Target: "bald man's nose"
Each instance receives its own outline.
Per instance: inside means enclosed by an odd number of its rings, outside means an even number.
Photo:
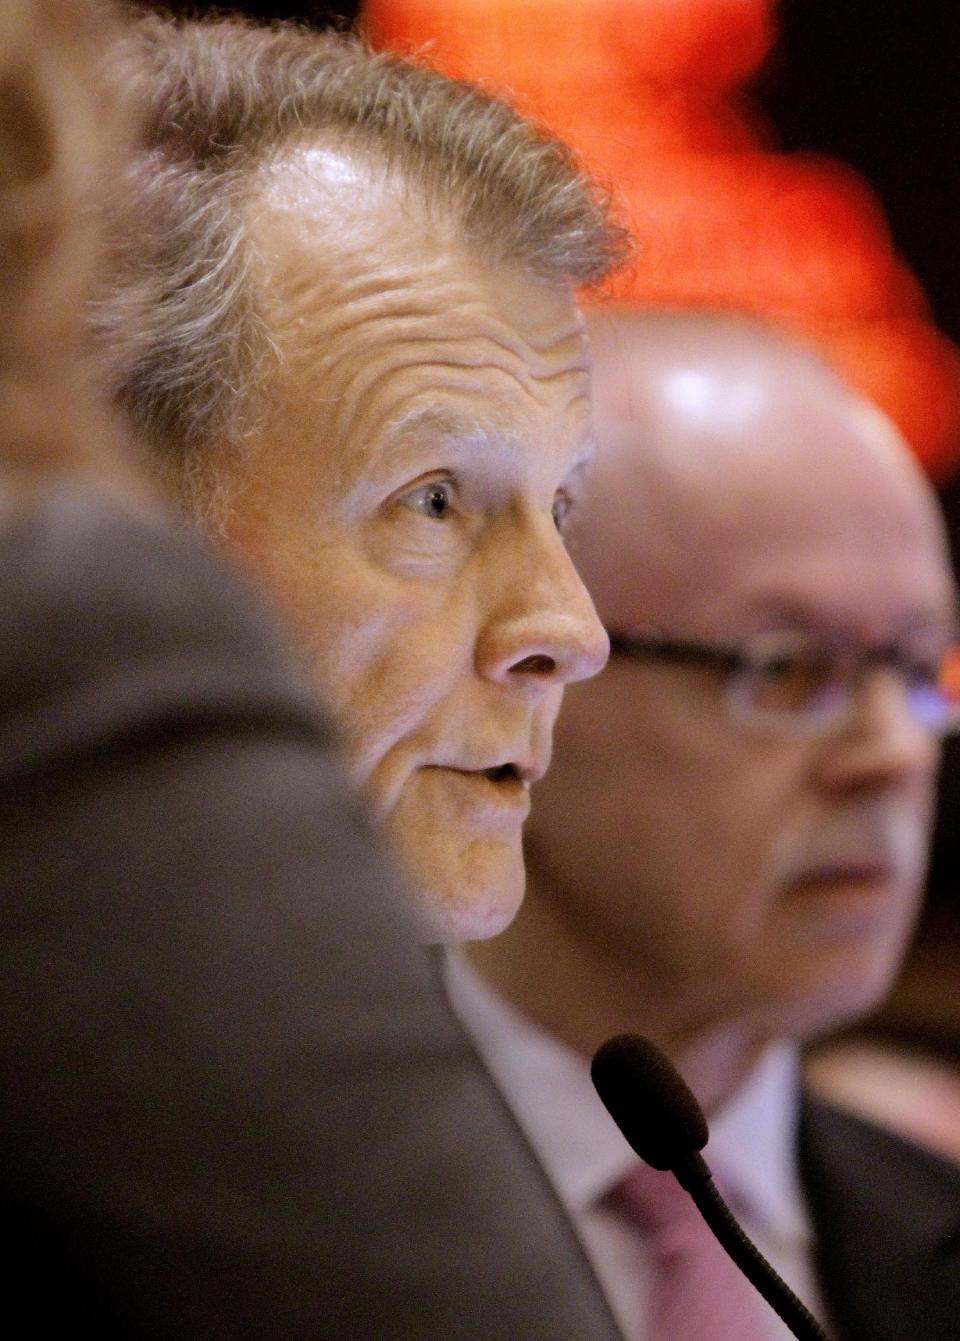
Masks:
[[[935,775],[941,752],[940,739],[918,717],[911,706],[906,688],[895,670],[880,667],[870,671],[858,689],[849,721],[823,754],[823,776],[830,785],[852,788],[889,785],[902,780],[931,778]]]

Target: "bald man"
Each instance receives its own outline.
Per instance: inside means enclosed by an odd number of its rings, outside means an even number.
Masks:
[[[665,1322],[666,1277],[650,1227],[626,1193],[635,1160],[599,1105],[587,1077],[587,1058],[608,1035],[633,1030],[649,1035],[679,1066],[712,1119],[708,1156],[760,1247],[843,1341],[960,1337],[960,1172],[881,1132],[808,1100],[801,1089],[797,1042],[867,1011],[885,993],[906,946],[922,889],[941,737],[957,720],[957,705],[941,689],[954,649],[956,596],[935,499],[892,426],[810,355],[756,324],[735,318],[609,313],[593,320],[596,424],[601,450],[588,501],[573,526],[570,545],[613,643],[610,669],[569,697],[549,777],[537,790],[528,842],[528,902],[510,930],[451,967],[454,998],[564,1198],[624,1328],[632,1341],[789,1335],[765,1304],[723,1331],[735,1286],[687,1288],[682,1322]]]

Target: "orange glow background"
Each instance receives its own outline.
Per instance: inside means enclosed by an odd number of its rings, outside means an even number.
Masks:
[[[374,44],[404,51],[419,49],[442,70],[492,86],[572,144],[587,167],[613,191],[638,244],[636,259],[596,296],[646,307],[707,307],[748,312],[780,322],[819,348],[848,380],[877,402],[897,423],[934,481],[941,484],[960,464],[960,354],[933,323],[923,289],[893,248],[881,205],[865,182],[836,158],[780,152],[750,93],[750,85],[776,45],[774,0],[365,0],[364,25]]]

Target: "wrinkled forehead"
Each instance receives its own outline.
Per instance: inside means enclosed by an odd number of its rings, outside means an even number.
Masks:
[[[369,179],[348,160],[326,154],[310,155],[277,177],[251,215],[250,230],[256,258],[256,281],[277,354],[265,395],[270,407],[270,451],[283,441],[340,480],[368,475],[377,463],[409,460],[410,469],[452,468],[479,457],[513,475],[522,467],[532,479],[566,475],[591,454],[588,371],[583,325],[568,285],[532,279],[521,270],[485,262],[464,245],[447,220],[432,221],[407,205],[382,176]],[[331,208],[343,200],[344,212],[331,219]]]
[[[250,208],[248,223],[273,326],[308,321],[334,335],[369,316],[375,321],[395,315],[413,319],[437,318],[464,335],[487,328],[527,357],[538,376],[548,377],[568,371],[586,372],[587,364],[582,319],[568,284],[536,280],[508,263],[489,260],[472,248],[449,208],[428,208],[418,191],[408,189],[398,171],[335,145],[307,144],[287,153],[263,170],[260,189]]]

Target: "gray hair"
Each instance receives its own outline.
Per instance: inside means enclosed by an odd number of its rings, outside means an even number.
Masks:
[[[369,51],[357,37],[282,24],[262,28],[239,19],[180,23],[153,17],[133,25],[124,61],[145,113],[139,151],[111,205],[111,281],[94,307],[94,324],[111,393],[130,416],[162,473],[194,511],[208,507],[223,469],[255,424],[257,392],[277,356],[259,305],[244,217],[265,170],[283,152],[318,139],[393,171],[428,209],[445,211],[486,262],[513,266],[546,281],[591,283],[605,275],[625,251],[625,234],[611,222],[604,196],[582,176],[567,148],[488,94],[407,59]]]

